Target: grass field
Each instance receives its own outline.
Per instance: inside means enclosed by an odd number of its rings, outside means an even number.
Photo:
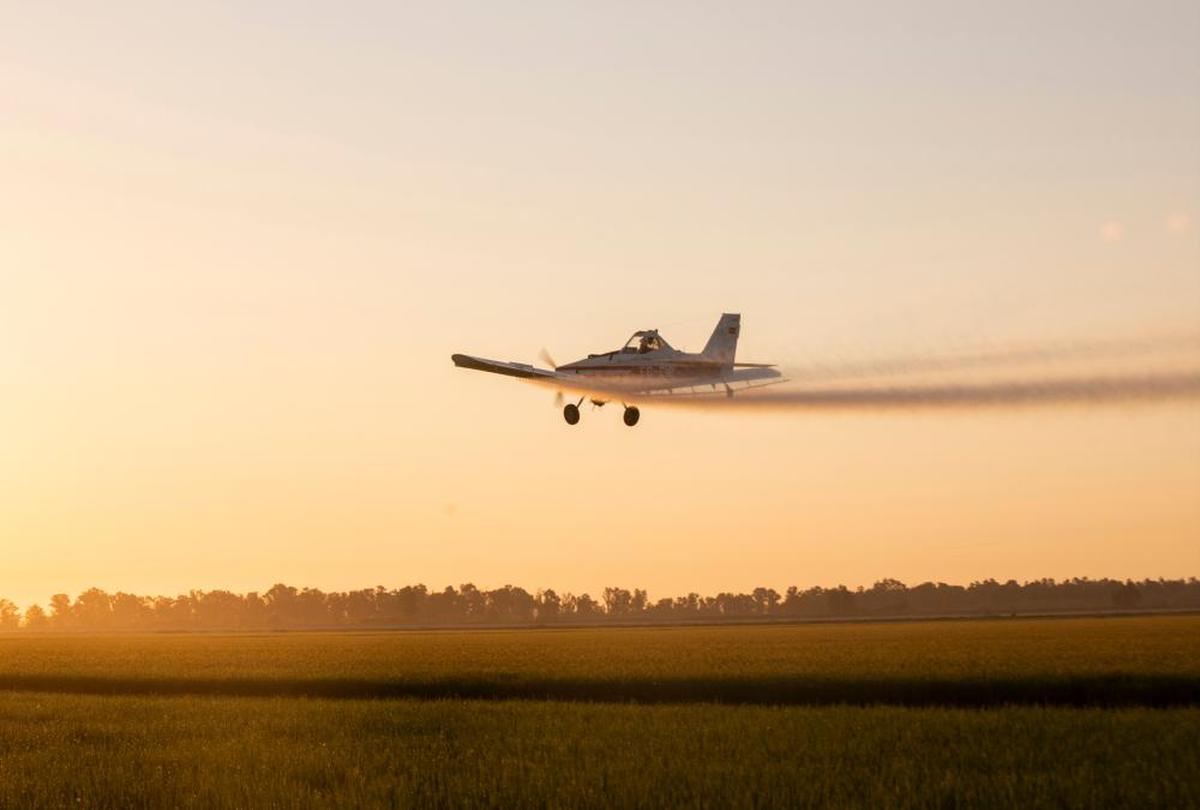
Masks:
[[[1016,703],[1076,705],[1171,705],[1200,703],[1200,616],[1095,619],[919,622],[870,624],[679,628],[646,628],[215,635],[0,636],[0,688],[77,693],[199,694],[271,696],[573,699],[646,702],[699,701],[775,704],[864,703],[977,706]]]
[[[231,635],[6,636],[0,644],[0,807],[261,806],[331,805],[618,806],[1198,806],[1200,790],[1200,616],[1176,617],[737,627]]]

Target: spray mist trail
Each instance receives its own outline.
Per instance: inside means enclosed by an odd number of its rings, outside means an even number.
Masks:
[[[922,374],[973,373],[1066,364],[1109,367],[1119,364],[1159,363],[1172,359],[1183,359],[1188,367],[1200,368],[1200,334],[1153,337],[1046,343],[1037,345],[993,346],[951,353],[883,357],[874,359],[839,362],[807,362],[788,365],[786,376],[801,383],[827,383],[852,380],[868,381]]]
[[[1121,403],[1163,403],[1175,401],[1200,400],[1200,370],[1154,374],[1077,377],[1047,377],[1035,379],[953,383],[918,383],[894,385],[810,388],[787,384],[737,393],[733,396],[667,396],[645,400],[648,404],[707,410],[852,410],[865,411],[931,409],[999,408],[1025,406],[1090,405]]]
[[[1124,403],[1161,403],[1200,400],[1200,334],[1179,334],[1164,336],[997,346],[965,352],[882,358],[851,363],[815,364],[787,370],[788,383],[716,398],[664,399],[668,404],[705,409],[871,410],[955,409],[1101,405]]]

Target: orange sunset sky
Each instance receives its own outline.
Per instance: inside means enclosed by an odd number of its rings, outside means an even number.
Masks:
[[[653,596],[769,586],[1033,577],[1200,575],[1200,410],[1195,403],[971,411],[732,413],[647,408],[633,431],[610,406],[568,428],[547,391],[451,366],[452,351],[534,363],[543,345],[561,362],[620,345],[634,329],[658,327],[675,346],[698,351],[721,311],[743,313],[739,359],[797,366],[1021,343],[1195,332],[1200,326],[1200,11],[1195,2],[959,3],[113,3],[14,5],[0,31],[0,594],[24,605],[90,586],[168,594],[194,588],[264,589],[277,580],[329,589],[419,583],[599,591],[606,585],[647,587]]]

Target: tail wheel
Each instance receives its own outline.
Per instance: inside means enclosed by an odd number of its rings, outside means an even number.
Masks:
[[[566,422],[570,425],[574,425],[578,423],[580,419],[580,413],[577,405],[570,403],[563,408],[563,416]]]
[[[635,406],[629,406],[624,409],[623,420],[627,426],[632,427],[638,423],[640,416],[640,410]]]

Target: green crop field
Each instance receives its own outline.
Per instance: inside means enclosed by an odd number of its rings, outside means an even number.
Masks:
[[[12,635],[0,637],[0,807],[327,806],[909,806],[1200,806],[1200,616],[729,627],[211,635]]]

